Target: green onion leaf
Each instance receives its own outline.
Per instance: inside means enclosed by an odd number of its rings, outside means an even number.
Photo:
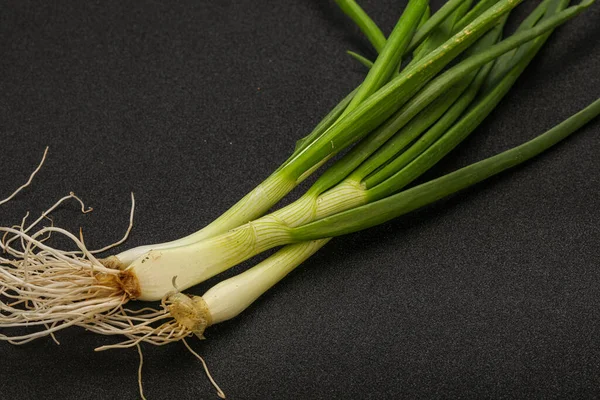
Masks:
[[[432,203],[524,162],[548,149],[573,133],[592,119],[600,115],[600,98],[586,108],[545,133],[519,146],[423,184],[384,199],[347,211],[292,229],[291,234],[296,241],[314,240],[319,238],[340,236],[378,225]]]

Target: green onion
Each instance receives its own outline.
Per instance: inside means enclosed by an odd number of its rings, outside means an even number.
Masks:
[[[479,1],[472,9],[470,0],[451,0],[431,16],[427,0],[410,0],[388,39],[353,0],[336,0],[341,9],[355,21],[379,54],[374,63],[354,53],[350,53],[370,68],[364,81],[328,113],[309,135],[299,140],[291,156],[249,194],[203,230],[174,242],[138,247],[100,261],[88,250],[82,237],[51,226],[32,233],[39,220],[28,227],[0,228],[5,236],[0,246],[6,254],[0,255],[0,296],[11,301],[0,301],[0,328],[40,328],[12,336],[0,334],[0,339],[20,345],[74,325],[99,334],[124,336],[123,342],[98,349],[139,346],[140,341],[160,345],[182,340],[192,332],[202,338],[206,327],[233,318],[334,237],[373,227],[442,199],[533,158],[563,140],[600,113],[600,99],[557,126],[526,143],[433,180],[405,189],[471,134],[505,96],[555,28],[584,11],[594,0],[586,0],[567,9],[568,0],[543,0],[511,36],[502,40],[502,31],[509,14],[522,0]],[[189,296],[180,292],[278,245],[283,247],[259,264],[210,288],[203,296]],[[350,146],[354,146],[330,166],[298,200],[265,216],[268,209],[327,161]],[[48,234],[61,234],[78,246],[78,251],[61,251],[44,243]],[[161,309],[144,309],[138,313],[125,310],[123,304],[133,300],[162,300]]]
[[[454,34],[459,31],[459,29],[455,29],[456,19],[463,17],[465,12],[469,9],[472,1],[463,1],[457,9],[456,9],[450,14],[430,32],[426,39],[414,50],[413,59],[407,67],[410,67],[423,57],[438,47]],[[470,23],[479,15],[473,15],[473,18],[468,21]]]
[[[471,3],[471,0],[449,0],[433,15],[425,21],[412,39],[407,49],[407,52],[412,52],[441,24],[448,19],[448,17],[454,13],[458,9],[468,8]]]
[[[352,19],[368,39],[377,52],[380,53],[386,44],[386,39],[385,37],[379,28],[373,21],[354,0],[335,0],[335,1],[342,11]]]
[[[488,87],[491,86],[501,78],[502,73],[501,71],[508,69],[510,66],[515,64],[514,60],[519,58],[517,54],[518,49],[514,49],[500,57],[496,62],[488,78]],[[550,0],[543,0],[538,6],[520,25],[516,31],[517,33],[530,28],[534,26],[545,14]],[[569,4],[565,3],[563,8]]]
[[[143,340],[159,345],[180,340],[192,331],[200,336],[207,326],[233,317],[333,237],[367,228],[399,216],[465,188],[539,154],[566,137],[600,112],[598,102],[541,136],[521,146],[448,175],[404,191],[404,187],[423,174],[468,136],[499,103],[554,29],[593,4],[588,0],[567,9],[565,0],[551,0],[537,8],[514,35],[499,41],[508,13],[521,1],[501,0],[492,5],[482,2],[471,11],[457,2],[443,8],[446,18],[432,16],[424,22],[426,1],[411,1],[364,82],[323,120],[315,132],[299,142],[293,155],[256,189],[206,229],[177,242],[139,248],[117,255],[112,269],[111,260],[100,262],[86,247],[82,239],[56,227],[45,228],[33,234],[29,229],[1,228],[10,237],[0,245],[14,260],[0,259],[0,291],[18,301],[10,304],[0,303],[0,327],[41,326],[42,331],[1,338],[21,344],[72,325],[82,326],[95,333],[123,335],[128,339],[119,346],[133,346]],[[190,298],[180,292],[266,250],[279,246],[285,247],[254,268],[211,289],[203,298]],[[355,142],[356,146],[322,174],[304,196],[288,206],[256,219],[326,160]],[[163,309],[132,318],[120,307],[130,299],[163,300]],[[409,65],[394,76],[402,56],[409,51],[420,22],[424,30],[432,20],[432,29]],[[47,233],[63,234],[80,248],[78,252],[63,252],[42,242]],[[20,251],[9,244],[18,238],[24,246]],[[22,303],[34,305],[29,308],[20,307]]]
[[[389,38],[386,42],[374,64],[352,100],[340,118],[342,118],[353,110],[369,96],[383,86],[394,73],[401,62],[401,57],[405,52],[409,43],[415,32],[418,24],[422,17],[428,5],[428,1],[424,0],[410,0],[406,9],[397,23]]]
[[[347,51],[348,56],[349,55],[366,67],[370,69],[373,65],[373,62],[367,58],[355,52],[351,51]]]
[[[451,0],[446,3],[432,16],[429,15],[429,8],[427,8],[418,24],[418,30],[406,48],[404,53],[407,54],[417,50],[423,43],[441,24],[446,23],[449,19],[453,25],[453,20],[449,17],[458,9],[456,15],[461,15],[463,10],[468,9],[472,0]],[[379,46],[374,46],[379,53],[382,50],[385,39],[382,34],[380,37],[376,32],[368,32],[362,28],[362,25],[368,25],[373,22],[361,8],[360,11],[356,10],[355,13],[347,13],[361,28],[367,37],[378,36],[377,40]],[[348,52],[349,54],[368,67],[374,64],[364,57],[353,52]],[[356,3],[351,0],[344,1],[336,0],[338,4],[344,3]],[[349,4],[345,4],[345,6],[355,8]],[[363,20],[371,22],[358,23]],[[438,47],[434,45],[430,50]],[[373,45],[373,40],[370,40]]]
[[[165,249],[176,247],[206,239],[236,227],[263,214],[304,179],[335,154],[359,140],[365,136],[401,107],[404,103],[443,68],[484,34],[505,14],[523,0],[502,0],[482,14],[443,45],[433,51],[413,66],[405,70],[385,86],[369,97],[343,118],[339,119],[328,129],[298,151],[270,176],[231,208],[202,230],[177,241],[141,247],[124,252],[104,261],[105,266],[124,268],[150,250]],[[412,23],[418,23],[422,13],[410,11],[409,16],[416,18]],[[418,1],[416,8],[420,8]]]

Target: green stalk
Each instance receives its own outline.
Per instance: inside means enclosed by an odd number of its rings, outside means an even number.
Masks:
[[[503,0],[483,14],[444,45],[427,56],[411,69],[407,69],[399,76],[368,98],[353,111],[339,121],[256,188],[222,216],[206,228],[175,243],[181,245],[193,243],[233,228],[264,213],[294,187],[318,165],[351,143],[363,137],[371,129],[387,118],[436,73],[495,24],[507,12],[518,4],[520,0]],[[471,57],[467,67],[462,64],[456,66],[467,72],[476,69],[507,51],[541,34],[583,11],[594,0],[588,0],[579,6],[570,8],[534,28],[514,36],[494,46],[484,54]],[[158,249],[173,247],[174,243],[168,243],[163,245],[150,246],[129,252],[118,254],[116,265],[123,266],[125,260],[130,262],[144,254],[151,248]]]
[[[409,43],[413,37],[418,24],[428,5],[428,0],[410,0],[406,8],[397,23],[372,67],[350,103],[341,115],[340,119],[352,111],[368,97],[388,82],[394,73]]]
[[[457,15],[462,14],[463,10],[468,9],[473,0],[450,0],[441,7],[438,11],[428,18],[424,18],[428,15],[429,6],[421,21],[415,34],[404,52],[405,55],[414,52],[421,53],[423,48],[428,48],[423,54],[426,54],[439,46],[443,41],[434,45],[425,45],[429,41],[428,37],[434,32],[443,24],[450,20],[453,13]],[[369,68],[373,63],[363,56],[352,52],[347,53]],[[454,22],[452,21],[450,28]],[[447,38],[445,36],[444,42]]]
[[[483,67],[485,71],[473,71],[467,74],[457,83],[449,89],[445,90],[446,85],[439,85],[439,81],[435,80],[430,85],[438,86],[439,91],[431,94],[438,97],[424,109],[397,133],[386,142],[378,151],[373,154],[351,173],[349,179],[355,180],[359,182],[365,177],[388,162],[390,163],[377,172],[377,179],[389,176],[389,171],[396,171],[417,149],[413,149],[394,159],[402,150],[416,139],[421,133],[442,116],[442,121],[437,123],[438,129],[429,130],[425,137],[429,138],[433,135],[432,131],[438,131],[440,135],[459,117],[462,112],[470,103],[478,91],[491,67],[489,68]],[[485,50],[498,41],[508,14],[501,23],[483,37],[467,52],[466,56],[478,54]],[[420,94],[411,100],[420,105],[425,104],[430,100],[421,100]],[[384,129],[395,125],[399,120],[393,119],[383,125]],[[374,135],[378,135],[379,131],[375,131]],[[420,141],[422,147],[425,141]],[[341,163],[346,162],[342,158]],[[456,101],[460,96],[460,101]],[[451,112],[446,112],[449,108]],[[467,92],[463,94],[467,88]]]
[[[340,197],[346,200],[341,205],[350,204],[355,206],[368,201],[373,201],[389,195],[400,189],[427,170],[472,132],[479,123],[495,106],[500,99],[510,88],[520,74],[539,50],[550,34],[549,32],[520,48],[525,51],[513,60],[520,64],[511,71],[508,66],[500,73],[506,76],[505,80],[500,83],[496,89],[466,116],[462,121],[446,132],[456,119],[470,103],[486,78],[486,74],[491,69],[491,64],[487,65],[479,74],[475,82],[470,88],[436,124],[417,142],[408,150],[400,155],[381,170],[363,181],[362,178],[378,164],[383,153],[387,152],[392,153],[395,149],[394,140],[389,141],[385,147],[360,166],[346,181],[354,181],[354,187],[362,190],[355,190],[354,194],[348,193],[348,183],[330,190],[319,198],[316,215],[323,217],[341,210],[330,206],[325,212],[321,211],[324,204],[332,203],[334,200],[325,201],[325,199]],[[549,19],[567,6],[567,0],[553,0],[544,19]],[[426,162],[416,162],[403,169],[407,164],[426,150],[419,159]],[[431,145],[445,132],[444,137],[435,146]],[[384,184],[375,189],[373,187],[385,181]],[[383,157],[384,163],[388,158],[389,154]],[[503,27],[499,26],[498,31]]]
[[[363,33],[378,53],[380,53],[386,44],[386,39],[380,29],[362,8],[353,0],[335,0],[339,8],[349,17],[350,17]]]
[[[428,19],[413,37],[407,49],[407,53],[415,50],[418,46],[422,44],[429,35],[453,13],[460,7],[471,3],[471,0],[449,0],[435,13]]]
[[[503,15],[519,4],[523,0],[503,0],[483,14],[472,23],[440,47],[424,58],[412,68],[404,70],[401,74],[369,97],[354,110],[336,123],[325,133],[293,158],[280,172],[285,174],[291,179],[299,179],[313,166],[328,159],[335,154],[363,137],[389,117],[446,65],[494,26]],[[496,49],[498,54],[493,54],[492,59],[506,51],[510,50],[510,46],[505,50]]]
[[[444,113],[441,119],[409,148],[404,152],[390,162],[364,179],[366,173],[358,174],[353,173],[350,177],[361,180],[367,189],[371,188],[386,180],[399,171],[427,149],[442,135],[447,131],[448,127],[454,123],[471,103],[477,94],[492,67],[491,63],[489,63],[481,69],[473,82],[457,101],[453,102],[448,111]],[[381,162],[381,154],[375,153],[373,157],[376,164]]]
[[[345,52],[352,57],[364,66],[369,69],[373,67],[373,62],[367,58],[355,52],[349,50]]]
[[[466,115],[436,142],[404,168],[398,171],[384,182],[370,188],[367,192],[367,197],[372,200],[380,199],[396,192],[411,182],[436,163],[461,142],[476,128],[495,107],[514,84],[523,71],[546,41],[551,32],[547,32],[523,48],[527,51],[521,55],[518,64],[514,66],[494,88],[490,90],[468,111]],[[552,26],[553,21],[559,20],[560,15],[577,7],[573,7],[562,12],[556,12],[565,6],[566,2],[562,0],[553,0],[556,4],[549,15],[535,27],[513,35],[515,37],[545,26]],[[512,39],[508,38],[504,42]]]
[[[527,29],[510,37],[480,53],[476,54],[452,68],[434,80],[403,108],[393,120],[388,121],[385,125],[369,136],[368,140],[354,148],[344,159],[344,163],[337,163],[327,170],[317,181],[310,190],[314,194],[321,193],[337,184],[360,165],[371,154],[384,143],[418,112],[434,99],[469,73],[491,61],[496,57],[511,50],[532,39],[543,34],[577,15],[593,3],[589,1],[570,8],[547,19],[534,28]]]
[[[321,193],[337,184],[362,163],[369,156],[420,111],[442,93],[447,90],[473,71],[479,68],[503,54],[545,33],[579,14],[593,3],[593,0],[588,0],[577,6],[571,7],[545,20],[534,27],[521,32],[510,37],[480,53],[473,55],[444,73],[431,82],[396,115],[393,120],[388,121],[385,126],[369,136],[364,145],[360,145],[351,151],[345,159],[344,163],[337,163],[328,169],[317,181],[310,190],[316,193]]]
[[[473,20],[477,18],[498,2],[498,0],[481,0],[455,24],[454,29],[459,30],[463,29],[465,27],[470,24]]]
[[[428,37],[422,42],[420,46],[416,48],[413,54],[413,58],[407,67],[415,64],[419,60],[442,44],[451,36],[458,31],[454,29],[456,22],[456,20],[462,18],[469,9],[472,3],[472,0],[461,2],[461,5],[440,24],[435,29],[431,31]],[[478,15],[472,19],[469,23],[473,21]]]
[[[502,72],[505,71],[515,65],[519,57],[517,53],[520,49],[514,49],[497,59],[495,64],[487,80],[485,87],[493,87],[502,77]],[[549,4],[551,0],[543,0],[525,20],[520,24],[515,33],[519,33],[536,25],[546,12]],[[566,7],[567,3],[562,8]]]
[[[446,175],[384,199],[295,228],[290,231],[290,235],[297,241],[303,241],[314,240],[318,238],[339,236],[355,232],[381,224],[439,200],[522,163],[538,155],[566,138],[594,118],[600,115],[600,98],[586,108],[545,133],[519,146]]]

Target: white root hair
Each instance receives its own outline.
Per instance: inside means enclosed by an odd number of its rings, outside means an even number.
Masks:
[[[86,208],[82,200],[72,193],[59,200],[30,225],[25,227],[26,216],[18,227],[0,227],[3,236],[0,247],[4,255],[0,256],[0,329],[16,328],[35,331],[11,335],[0,333],[0,339],[15,344],[23,344],[35,339],[50,335],[56,341],[53,333],[71,326],[78,326],[98,334],[126,336],[126,340],[113,346],[105,346],[100,349],[132,347],[143,342],[160,345],[178,341],[191,334],[186,328],[178,324],[170,315],[167,304],[163,302],[160,309],[147,308],[137,311],[122,308],[132,297],[120,284],[122,271],[105,267],[95,254],[118,245],[126,240],[132,228],[135,202],[133,194],[129,225],[124,237],[117,242],[101,249],[92,251],[86,248],[81,232],[79,238],[66,230],[52,226],[32,231],[60,205],[68,199],[74,199],[80,204],[82,213],[88,213],[92,208]],[[52,233],[64,236],[74,244],[77,250],[59,250],[44,243]]]
[[[14,191],[11,195],[6,198],[2,200],[0,200],[0,205],[2,205],[8,202],[13,199],[16,195],[31,184],[35,176],[39,171],[45,162],[49,147],[46,147],[41,160],[37,167],[36,168],[32,173],[26,183],[22,185]]]
[[[96,250],[90,250],[86,247],[81,229],[78,237],[64,229],[55,227],[50,214],[66,201],[72,199],[80,204],[82,213],[90,213],[93,208],[87,208],[81,199],[72,192],[59,200],[27,227],[28,211],[19,225],[0,228],[0,339],[18,346],[49,335],[56,344],[60,344],[54,333],[72,326],[78,326],[97,334],[126,337],[117,344],[98,347],[96,351],[120,348],[136,347],[140,358],[138,377],[140,396],[144,399],[142,376],[143,357],[140,344],[147,343],[158,346],[181,341],[192,354],[200,360],[207,376],[221,398],[226,396],[212,377],[203,358],[191,349],[184,338],[195,335],[190,329],[177,322],[170,312],[170,293],[165,296],[158,309],[148,307],[137,310],[122,307],[131,300],[132,296],[121,282],[123,272],[107,265],[94,256],[119,245],[126,241],[133,227],[135,196],[131,193],[131,209],[128,228],[122,238],[114,243]],[[70,240],[78,250],[61,250],[46,244],[54,232]],[[44,163],[48,152],[47,147],[40,162],[28,181],[0,203],[4,205],[30,184]],[[11,329],[16,329],[18,333],[11,336],[2,332]],[[43,220],[50,220],[50,226],[38,228]]]

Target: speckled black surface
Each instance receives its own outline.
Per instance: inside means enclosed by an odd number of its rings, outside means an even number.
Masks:
[[[378,228],[333,241],[237,319],[209,329],[205,342],[194,343],[231,399],[492,398],[596,398],[600,396],[600,197],[600,120],[538,159],[445,201]],[[345,55],[346,48],[372,55],[365,41],[329,0],[249,1],[67,1],[1,1],[0,11],[0,198],[24,182],[46,145],[51,147],[47,163],[30,188],[0,210],[0,224],[14,224],[29,210],[38,213],[72,190],[96,210],[83,217],[72,203],[55,213],[56,224],[75,230],[82,225],[89,245],[103,245],[120,237],[127,224],[130,191],[136,192],[137,206],[136,224],[127,246],[172,239],[202,227],[268,175],[329,108],[359,82],[365,71]],[[600,96],[600,5],[594,5],[588,12],[558,30],[499,107],[465,143],[427,175],[433,177],[507,148],[543,132]],[[138,354],[133,350],[93,353],[93,348],[113,341],[74,328],[59,334],[60,347],[46,339],[18,348],[0,342],[0,399],[136,399]],[[144,390],[150,400],[216,398],[199,365],[181,344],[162,348],[145,347]],[[401,9],[401,0],[364,0],[360,2],[388,32]],[[537,3],[528,0],[517,10],[510,26]],[[194,291],[200,295],[214,279]]]

